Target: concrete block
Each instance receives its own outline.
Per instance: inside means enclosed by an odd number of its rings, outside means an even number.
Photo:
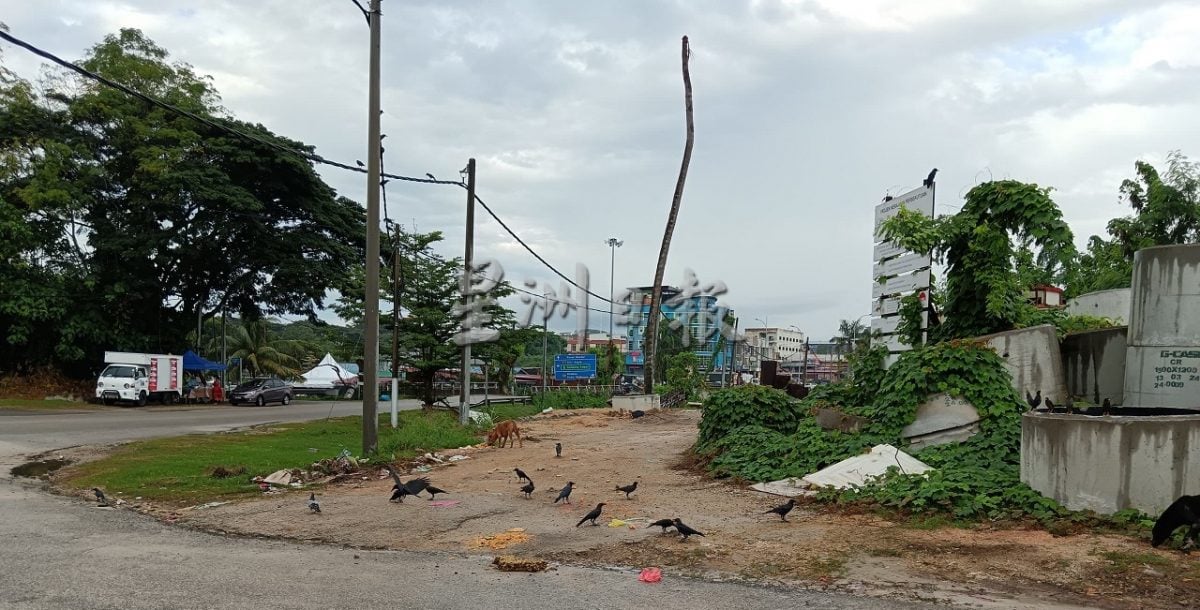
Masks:
[[[1101,404],[1105,398],[1109,398],[1113,406],[1123,405],[1126,356],[1127,327],[1117,327],[1070,334],[1062,340],[1061,349],[1067,390],[1071,396],[1083,398],[1095,405]]]
[[[980,417],[976,408],[970,403],[960,398],[941,393],[932,396],[918,407],[913,422],[904,428],[899,435],[909,443],[908,448],[913,451],[917,451],[925,447],[965,441],[978,432]]]
[[[978,337],[1001,356],[1012,379],[1014,388],[1022,398],[1028,393],[1035,394],[1040,390],[1043,397],[1050,397],[1055,403],[1064,404],[1067,392],[1059,343],[1055,327],[1050,324]]]
[[[1021,480],[1034,489],[1074,510],[1092,510],[1105,515],[1132,507],[1155,517],[1178,497],[1187,494],[1200,494],[1200,453],[1189,448],[1200,446],[1200,415],[1111,416],[1107,417],[1041,413],[1026,413],[1022,420],[1021,457]]]
[[[611,403],[614,409],[630,411],[638,410],[647,411],[660,408],[660,397],[656,394],[645,394],[641,395],[612,396]]]
[[[1087,293],[1070,300],[1067,305],[1066,310],[1071,315],[1085,315],[1106,318],[1113,320],[1120,324],[1127,324],[1130,318],[1131,306],[1131,288],[1121,288]]]

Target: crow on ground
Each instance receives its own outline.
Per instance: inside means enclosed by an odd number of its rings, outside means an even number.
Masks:
[[[674,523],[672,519],[661,519],[651,523],[650,523],[648,527],[658,526],[662,528],[662,532],[665,533],[668,528],[674,527]]]
[[[433,500],[437,494],[446,494],[446,491],[431,485],[426,486],[424,491],[430,492],[430,500]]]
[[[562,449],[562,445],[561,442],[557,442],[556,441],[555,446],[556,457],[561,458]]]
[[[796,502],[795,498],[790,498],[789,501],[764,512],[763,514],[773,513],[779,515],[784,522],[787,522],[786,516],[794,507]]]
[[[414,478],[406,483],[402,481],[395,471],[389,466],[384,466],[394,481],[393,492],[390,501],[398,501],[403,504],[403,497],[410,495],[416,496],[429,485],[429,477],[424,477]]]
[[[626,486],[616,486],[615,490],[624,492],[628,500],[631,494],[636,490],[639,482],[635,481],[631,484]]]
[[[1029,405],[1031,410],[1035,409],[1041,404],[1042,400],[1041,392],[1039,388],[1035,396],[1031,396],[1027,390],[1026,393],[1026,400]]]
[[[519,468],[514,468],[513,470],[517,476],[519,480],[531,481],[530,480],[526,473]]]
[[[1184,537],[1185,544],[1182,550],[1187,551],[1197,543],[1200,543],[1200,495],[1184,495],[1172,503],[1158,518],[1152,530],[1152,547],[1158,547],[1170,537],[1177,528],[1184,526],[1191,526]]]
[[[590,520],[593,526],[597,526],[596,520],[601,514],[603,507],[607,504],[601,502],[577,523],[576,527],[579,527],[583,523]]]
[[[531,481],[519,489],[524,493],[526,499],[530,499],[531,495],[535,488],[534,483]]]
[[[673,522],[676,529],[682,536],[681,542],[686,542],[689,536],[696,535],[704,537],[704,534],[684,524],[679,518],[675,518]]]
[[[560,500],[564,500],[565,504],[569,504],[569,496],[573,490],[573,482],[568,482],[561,490],[554,502],[556,504]]]
[[[91,488],[100,506],[108,506],[107,498],[103,492],[98,488]]]
[[[321,511],[319,503],[315,497],[315,491],[314,493],[310,493],[310,497],[308,501],[308,507],[312,513],[320,513]]]

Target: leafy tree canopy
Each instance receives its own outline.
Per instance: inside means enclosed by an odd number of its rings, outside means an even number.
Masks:
[[[0,268],[0,334],[15,349],[0,358],[0,368],[47,362],[85,367],[104,350],[179,351],[197,320],[226,310],[250,321],[269,314],[317,315],[329,290],[346,288],[347,269],[362,258],[363,214],[355,202],[336,196],[303,157],[219,131],[70,73],[56,72],[37,85],[9,77],[0,82],[0,257],[5,262]],[[168,53],[136,29],[124,29],[93,47],[81,63],[88,69],[171,104],[292,149],[312,149],[227,115],[209,78],[196,74],[188,64],[168,61]]]

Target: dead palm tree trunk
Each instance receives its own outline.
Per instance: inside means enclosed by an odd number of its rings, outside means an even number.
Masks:
[[[683,191],[690,162],[694,141],[693,104],[691,80],[688,63],[690,56],[688,37],[684,36],[682,40],[682,68],[685,94],[686,140],[682,162],[663,239],[657,264],[651,302],[651,309],[646,331],[644,351],[645,380],[648,391],[653,392],[655,380],[655,358],[658,335],[658,327],[661,310],[662,284],[671,241],[681,203]]]

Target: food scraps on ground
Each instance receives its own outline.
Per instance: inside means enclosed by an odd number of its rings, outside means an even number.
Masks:
[[[548,563],[544,560],[518,557],[513,555],[503,555],[495,557],[492,563],[500,570],[508,572],[516,571],[525,572],[539,572],[544,570],[548,567]]]
[[[513,545],[524,543],[531,539],[530,535],[525,533],[523,528],[513,528],[505,532],[476,538],[471,541],[471,546],[478,548],[488,548],[494,550],[503,549]]]

